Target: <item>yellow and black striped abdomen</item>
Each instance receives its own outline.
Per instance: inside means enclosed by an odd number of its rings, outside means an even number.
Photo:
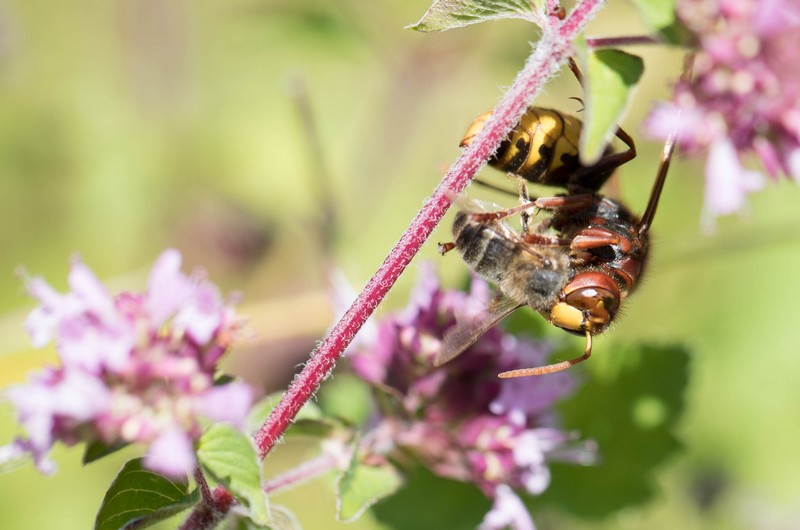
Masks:
[[[490,165],[499,169],[519,176],[531,182],[548,185],[567,187],[575,183],[570,181],[582,167],[579,160],[578,146],[582,128],[582,122],[573,116],[550,109],[532,106],[528,108],[520,121],[501,143],[497,151],[489,161]],[[490,111],[476,118],[470,126],[461,142],[462,147],[469,145],[492,115]]]

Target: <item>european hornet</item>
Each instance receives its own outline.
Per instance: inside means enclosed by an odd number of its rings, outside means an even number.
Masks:
[[[576,117],[552,109],[530,106],[518,123],[501,143],[498,149],[488,161],[489,165],[506,172],[527,182],[565,188],[572,193],[595,193],[601,188],[617,167],[635,158],[636,152],[634,141],[624,130],[618,129],[616,135],[629,148],[622,152],[613,152],[609,146],[598,161],[588,166],[583,165],[579,158],[578,145],[583,123]],[[473,120],[459,146],[467,147],[493,114],[490,110]]]
[[[456,249],[475,272],[496,285],[500,295],[481,318],[456,324],[445,336],[436,364],[440,365],[459,355],[487,331],[513,311],[527,305],[544,316],[550,323],[570,333],[585,336],[584,354],[573,359],[544,366],[504,372],[499,376],[505,378],[547,374],[566,369],[589,358],[592,351],[592,337],[607,330],[624,301],[635,289],[646,265],[649,248],[649,234],[675,145],[675,133],[665,143],[657,175],[644,213],[640,219],[621,203],[596,192],[615,168],[636,156],[633,139],[620,129],[616,134],[629,148],[623,153],[608,152],[595,164],[587,167],[580,164],[576,147],[581,127],[581,121],[552,110],[531,107],[504,141],[490,163],[519,177],[521,205],[511,208],[489,210],[476,201],[463,202],[452,227],[454,242],[440,244],[441,254]],[[523,216],[523,230],[517,233],[504,220],[516,214],[526,215],[532,209],[550,212],[550,217],[530,228]],[[566,187],[567,195],[529,199],[524,180],[542,184]],[[471,125],[462,143],[467,145],[489,117],[483,115]]]

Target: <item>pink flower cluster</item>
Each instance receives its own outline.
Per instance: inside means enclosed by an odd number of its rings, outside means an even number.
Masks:
[[[181,256],[176,250],[168,250],[159,257],[150,275],[146,293],[123,293],[112,297],[87,266],[75,259],[68,277],[70,292],[60,295],[41,278],[28,279],[29,293],[40,302],[25,323],[35,347],[43,347],[54,340],[61,363],[31,376],[28,382],[5,390],[5,397],[14,405],[27,435],[0,450],[0,461],[31,454],[42,472],[53,472],[54,466],[47,456],[57,440],[70,446],[82,441],[112,445],[137,442],[150,446],[144,463],[151,469],[173,477],[182,477],[194,468],[193,442],[202,434],[200,418],[242,424],[254,396],[247,384],[236,382],[214,386],[215,366],[240,327],[233,308],[223,300],[217,287],[199,277],[190,277],[180,272]]]
[[[742,154],[756,154],[772,179],[784,174],[800,183],[800,71],[795,54],[800,47],[800,2],[793,0],[680,0],[676,8],[679,19],[693,33],[699,48],[694,61],[693,80],[678,83],[673,102],[656,108],[648,123],[649,132],[662,139],[677,129],[679,148],[690,153],[707,152],[705,206],[707,218],[732,213],[744,208],[747,193],[760,189],[766,181],[761,173],[744,167]]]
[[[405,310],[378,323],[374,343],[361,343],[349,358],[355,373],[375,386],[376,391],[388,394],[397,410],[384,412],[368,439],[373,453],[412,454],[438,475],[475,484],[489,497],[495,500],[495,507],[484,522],[483,528],[504,528],[508,521],[514,521],[518,528],[532,527],[533,522],[512,489],[538,494],[548,488],[550,477],[547,461],[554,459],[591,463],[593,449],[587,444],[577,444],[573,436],[557,428],[553,405],[574,392],[575,382],[569,373],[563,372],[542,377],[511,380],[497,378],[498,372],[543,364],[552,348],[550,343],[515,338],[495,328],[485,334],[461,356],[439,368],[432,365],[446,331],[460,318],[472,318],[486,309],[490,296],[488,284],[474,277],[470,293],[442,290],[435,274],[426,269],[414,291],[411,304]],[[507,521],[495,526],[491,521]]]

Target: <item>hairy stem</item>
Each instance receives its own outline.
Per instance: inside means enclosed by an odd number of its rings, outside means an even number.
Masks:
[[[283,398],[254,437],[262,459],[270,451],[304,403],[310,398],[331,370],[344,350],[384,297],[447,211],[451,203],[450,197],[462,192],[518,120],[548,78],[554,76],[572,53],[572,42],[597,10],[604,4],[604,0],[582,0],[562,23],[543,29],[542,37],[513,84],[494,111],[491,119],[454,164],[380,267],[350,308],[312,354],[309,361],[291,383]]]
[[[254,437],[260,458],[264,458],[275,445],[300,409],[316,391],[361,327],[371,315],[451,206],[451,199],[461,193],[498,147],[500,142],[516,123],[548,79],[556,74],[572,54],[574,40],[597,11],[605,4],[605,0],[581,0],[563,21],[550,16],[550,26],[542,28],[542,36],[512,85],[493,112],[492,117],[449,170],[431,197],[426,200],[421,210],[357,298],[329,334],[312,353],[309,361],[293,380],[280,402]],[[183,529],[208,528],[212,527],[183,525]]]
[[[212,497],[208,503],[205,499],[195,507],[190,515],[177,530],[206,530],[214,528],[223,521],[235,500],[224,488],[219,486],[211,493]]]
[[[202,471],[199,465],[195,468],[194,477],[199,490],[201,494],[201,502],[208,504],[213,503],[213,496],[208,484]]]

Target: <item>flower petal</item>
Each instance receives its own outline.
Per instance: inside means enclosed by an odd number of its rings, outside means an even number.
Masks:
[[[215,421],[228,422],[240,427],[243,426],[254,397],[253,389],[245,383],[238,381],[234,381],[224,385],[212,387],[201,395],[196,402],[196,408],[197,412]]]
[[[764,177],[757,172],[748,171],[741,167],[734,145],[728,139],[721,139],[714,142],[710,148],[708,161],[706,167],[706,184],[704,209],[710,214],[716,216],[729,214],[738,211],[744,206],[747,193],[763,187]]]
[[[180,308],[191,295],[192,287],[189,278],[180,271],[182,259],[180,253],[174,249],[169,249],[161,254],[154,265],[148,281],[147,306],[154,329],[158,328]]]
[[[531,517],[521,500],[508,485],[501,484],[496,489],[494,502],[491,511],[487,513],[479,527],[479,530],[503,530],[510,527],[513,530],[535,530],[535,526]]]
[[[144,460],[144,466],[151,470],[172,478],[181,479],[193,471],[196,462],[191,439],[185,432],[174,427],[166,430],[152,443]]]

